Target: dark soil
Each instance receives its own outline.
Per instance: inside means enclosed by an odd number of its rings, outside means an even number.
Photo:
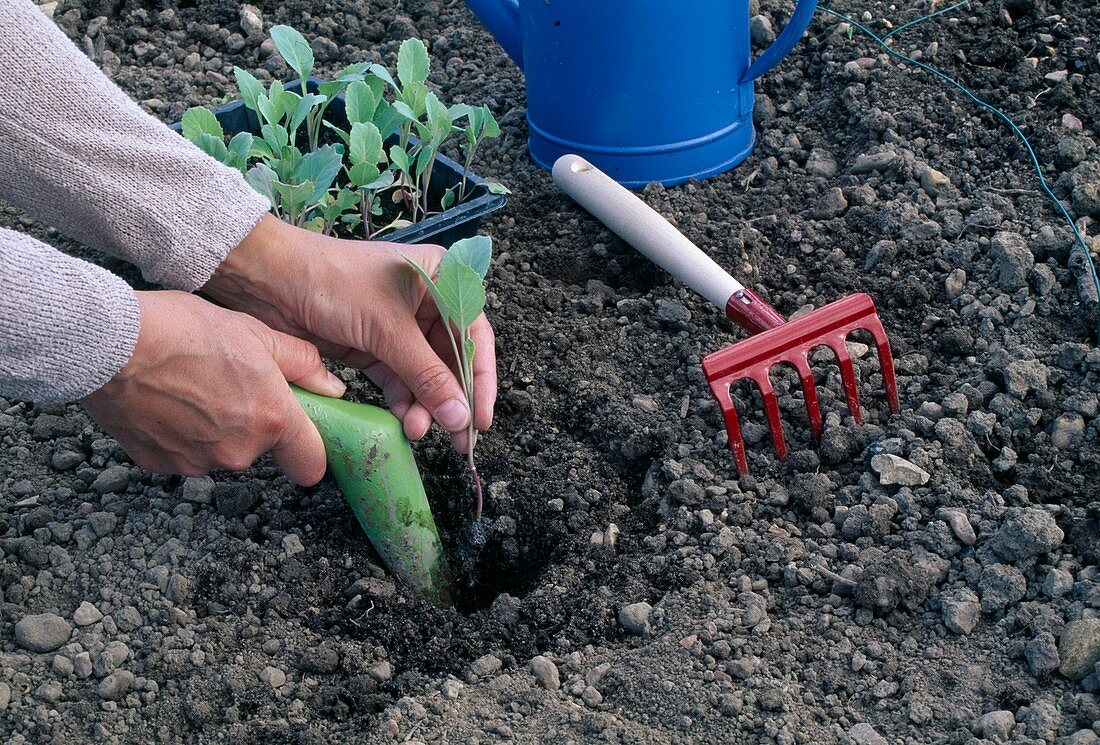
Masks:
[[[752,475],[738,476],[699,365],[703,355],[744,337],[702,300],[650,265],[567,199],[526,157],[522,78],[460,2],[434,0],[259,3],[265,27],[282,22],[324,39],[322,76],[353,60],[392,61],[401,40],[417,34],[436,60],[431,80],[449,101],[487,102],[503,125],[503,137],[484,146],[477,171],[512,187],[511,205],[482,226],[496,241],[489,312],[498,335],[501,387],[496,424],[479,443],[479,466],[489,485],[483,548],[468,551],[473,498],[460,459],[436,436],[416,448],[431,498],[463,576],[458,609],[433,609],[387,579],[334,485],[296,489],[269,464],[187,483],[142,472],[76,408],[9,403],[0,417],[0,586],[3,592],[0,728],[19,742],[68,741],[420,741],[845,742],[1096,741],[1100,606],[1100,354],[1095,345],[1096,299],[1062,218],[1040,194],[1026,154],[1000,121],[821,14],[795,52],[757,87],[757,151],[738,169],[702,183],[644,190],[643,197],[787,315],[861,290],[872,294],[895,347],[902,413],[888,416],[875,357],[856,346],[867,424],[858,427],[845,409],[837,368],[824,353],[815,367],[827,420],[824,442],[813,448],[796,379],[775,376],[793,456],[781,464],[772,455],[759,401],[738,389]],[[897,36],[893,44],[958,78],[1015,118],[1034,143],[1052,184],[1089,233],[1100,216],[1100,9],[1090,3],[977,2]],[[111,77],[166,122],[232,94],[231,65],[286,75],[281,62],[242,36],[236,3],[63,1],[54,16],[78,43],[87,35]],[[11,630],[26,614],[52,612],[69,620],[85,600],[106,616],[77,630],[55,657],[18,648]],[[840,8],[881,33],[930,9],[857,1]],[[128,696],[104,702],[101,681],[113,666],[137,675]],[[2,218],[74,251],[83,250],[9,211]],[[895,482],[877,456],[896,456],[915,483]],[[357,398],[376,400],[354,371],[342,371]],[[777,29],[787,5],[763,1]],[[80,677],[81,654],[96,664]]]

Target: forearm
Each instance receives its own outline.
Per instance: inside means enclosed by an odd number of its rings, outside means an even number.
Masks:
[[[68,256],[25,235],[0,228],[0,394],[10,398],[49,402],[73,402],[99,389],[121,369],[131,356],[139,331],[139,308],[133,290],[121,279],[103,269]]]
[[[204,284],[233,247],[240,243],[268,208],[267,201],[249,187],[238,171],[218,163],[139,108],[88,59],[29,0],[7,0],[0,4],[0,196],[74,238],[138,265],[147,279],[168,287],[190,291]]]

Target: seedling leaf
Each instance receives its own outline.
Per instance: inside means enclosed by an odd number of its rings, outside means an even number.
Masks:
[[[445,323],[450,321],[450,317],[447,308],[440,294],[439,287],[425,269],[417,262],[405,254],[401,254],[407,263],[414,268],[427,288],[435,303]],[[393,227],[394,224],[392,224],[386,227]]]
[[[205,133],[199,133],[192,141],[198,148],[220,162],[225,163],[228,157],[228,151],[222,139],[213,135]]]
[[[471,366],[475,357],[476,349],[476,345],[473,339],[467,338],[464,344],[467,361]]]
[[[508,195],[512,193],[507,187],[500,183],[495,181],[489,181],[485,183],[485,185],[488,191],[493,194],[504,195]]]
[[[227,165],[239,169],[243,174],[246,170],[247,162],[253,148],[254,137],[251,133],[245,132],[241,132],[234,136],[230,141],[228,145],[228,157],[226,161]]]
[[[259,96],[264,94],[264,89],[261,83],[250,73],[239,67],[233,67],[237,85],[241,93],[242,99],[247,107],[252,110],[258,112],[257,100]]]
[[[408,153],[398,145],[392,145],[389,152],[390,161],[399,169],[403,172],[408,172],[410,164]]]
[[[297,30],[285,25],[278,25],[270,28],[270,35],[275,44],[277,49],[289,66],[297,72],[302,83],[303,93],[306,92],[306,83],[312,71],[314,64],[314,57],[311,46]]]
[[[363,81],[355,81],[348,86],[345,96],[345,108],[347,118],[350,124],[371,122],[378,105],[379,99],[373,90]]]
[[[441,262],[440,270],[451,264],[463,265],[473,270],[481,279],[485,279],[491,261],[492,241],[488,236],[475,236],[457,241],[449,248]]]
[[[194,107],[187,110],[181,119],[182,131],[185,138],[193,141],[199,134],[209,134],[220,140],[224,138],[223,128],[213,113],[204,107]]]
[[[382,137],[376,126],[369,122],[356,122],[352,127],[349,140],[349,158],[353,165],[367,164],[374,165],[383,159],[383,148]]]
[[[426,80],[429,70],[430,62],[427,50],[423,42],[419,39],[411,38],[402,42],[399,50],[397,67],[398,77],[403,87]]]
[[[246,174],[246,180],[257,192],[266,197],[273,208],[279,203],[274,188],[274,183],[276,180],[276,175],[273,169],[265,164],[259,163],[248,170]]]
[[[436,282],[439,297],[437,303],[441,300],[449,318],[462,330],[468,329],[482,312],[486,301],[485,289],[481,278],[474,269],[468,266],[455,262],[445,266],[441,265]]]
[[[313,185],[313,189],[305,201],[312,204],[320,199],[331,186],[342,166],[342,160],[340,155],[333,146],[327,145],[304,156],[294,171],[295,180],[302,182],[307,181]]]

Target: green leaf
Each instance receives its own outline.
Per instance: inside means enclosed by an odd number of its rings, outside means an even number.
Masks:
[[[241,132],[234,136],[230,141],[228,145],[228,156],[226,163],[244,173],[246,170],[249,157],[253,148],[254,137],[251,133],[245,132]]]
[[[379,178],[380,172],[376,164],[363,162],[351,167],[348,172],[349,178],[352,184],[358,188],[365,188]]]
[[[469,117],[472,108],[466,104],[455,104],[450,107],[449,111],[452,122],[456,121],[464,117]]]
[[[294,184],[289,184],[279,181],[273,181],[272,185],[284,204],[286,210],[294,209],[298,211],[307,204],[315,200],[309,199],[315,191],[315,185],[309,180]]]
[[[429,92],[425,84],[421,82],[413,82],[404,87],[397,99],[409,106],[414,113],[414,118],[418,118],[425,112],[426,99]]]
[[[384,158],[382,137],[374,123],[355,122],[351,128],[349,143],[349,158],[352,164],[356,165],[363,164],[376,164]]]
[[[434,135],[440,132],[449,133],[452,122],[449,111],[446,106],[442,104],[434,93],[429,92],[426,97],[425,102],[425,108],[429,126]]]
[[[192,141],[198,148],[220,162],[225,163],[228,158],[228,152],[226,146],[221,138],[207,133],[199,133]]]
[[[484,137],[495,138],[500,136],[501,132],[499,124],[493,115],[490,109],[486,106],[479,107],[482,127],[482,133]]]
[[[476,349],[476,345],[473,339],[467,338],[464,342],[464,349],[467,363],[471,365],[475,357]]]
[[[441,271],[445,265],[457,264],[469,267],[481,278],[485,279],[491,261],[492,245],[492,239],[487,236],[474,236],[455,242],[445,254],[440,266]]]
[[[422,266],[411,258],[403,254],[401,254],[408,264],[414,268],[428,289],[445,323],[450,321],[450,317],[448,311],[440,294],[440,290],[436,283]],[[392,227],[392,224],[386,227]]]
[[[405,103],[402,101],[395,101],[392,105],[393,110],[398,114],[408,120],[414,122],[418,122],[418,117],[414,111]]]
[[[294,179],[299,182],[308,181],[313,185],[313,189],[306,201],[311,204],[319,200],[331,186],[342,166],[342,159],[334,147],[330,145],[326,145],[302,157],[294,172]]]
[[[387,102],[381,101],[375,112],[373,122],[379,130],[382,135],[384,140],[396,132],[404,118]]]
[[[252,188],[262,195],[267,198],[273,209],[277,206],[278,200],[274,187],[274,183],[276,180],[276,175],[274,170],[265,164],[259,163],[250,168],[246,174],[246,180]]]
[[[390,160],[397,168],[403,172],[408,173],[410,164],[408,155],[405,150],[398,145],[392,145],[389,151],[389,156]]]
[[[275,156],[269,144],[262,139],[253,138],[249,157],[257,157],[270,160],[275,158]]]
[[[427,170],[435,153],[433,149],[422,146],[418,154],[415,166],[415,171],[414,175],[418,178]]]
[[[361,188],[371,190],[378,190],[387,188],[393,184],[395,179],[393,172],[389,170],[385,170],[375,180],[362,186]]]
[[[456,197],[456,191],[457,187],[453,187],[446,190],[440,202],[441,207],[444,211],[448,209],[454,204]]]
[[[288,130],[292,133],[296,133],[298,129],[315,107],[325,104],[327,100],[324,96],[313,94],[307,94],[298,100],[291,114]]]
[[[499,182],[495,181],[488,181],[484,185],[491,194],[508,195],[512,193],[508,188]]]
[[[379,102],[379,97],[372,88],[362,81],[355,81],[348,86],[345,96],[345,104],[346,116],[350,124],[371,122]]]
[[[286,129],[275,124],[266,124],[261,127],[261,134],[263,138],[272,148],[275,153],[289,145],[289,134]]]
[[[340,138],[344,145],[348,145],[350,138],[350,134],[337,126],[326,120],[322,120],[323,125],[331,130]]]
[[[425,81],[429,73],[430,62],[427,50],[423,42],[418,39],[412,38],[404,41],[401,45],[399,50],[397,67],[398,77],[403,87],[407,87],[411,84]]]
[[[446,308],[448,318],[462,331],[466,331],[483,311],[487,299],[482,279],[473,268],[457,262],[453,262],[445,266],[441,264],[436,281],[438,292],[437,304],[442,303],[441,308]]]
[[[220,140],[224,138],[223,128],[213,113],[204,107],[194,107],[187,110],[181,119],[182,131],[185,138],[193,141],[199,134],[209,134]]]
[[[314,65],[314,56],[310,45],[298,31],[286,25],[278,25],[270,28],[270,35],[280,54],[290,67],[297,72],[302,83],[303,92]]]
[[[242,99],[247,107],[252,110],[258,112],[257,100],[259,96],[264,94],[264,87],[252,74],[239,67],[233,67],[237,85],[241,93]]]
[[[305,230],[316,233],[323,233],[325,226],[325,218],[321,216],[317,216],[306,221],[301,225]]]
[[[260,93],[256,99],[257,111],[268,124],[277,125],[281,117],[269,97],[264,93]]]
[[[396,89],[398,87],[390,72],[384,67],[378,64],[371,64],[368,69],[370,73],[387,84]]]

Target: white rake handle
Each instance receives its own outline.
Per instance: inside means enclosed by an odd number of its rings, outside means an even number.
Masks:
[[[743,285],[722,268],[658,213],[629,191],[584,159],[575,155],[564,155],[557,160],[553,168],[553,180],[569,196],[635,249],[723,310],[734,293],[744,289]]]

